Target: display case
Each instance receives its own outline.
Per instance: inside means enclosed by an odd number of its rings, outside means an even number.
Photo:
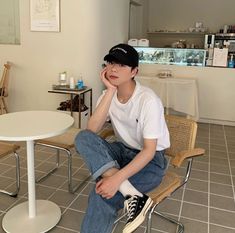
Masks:
[[[163,48],[143,47],[135,47],[139,55],[139,62],[142,63],[163,64],[173,65],[188,66],[205,66],[206,52],[206,50],[202,49],[192,49],[170,48]]]

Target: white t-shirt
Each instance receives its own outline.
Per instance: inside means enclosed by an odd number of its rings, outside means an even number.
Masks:
[[[136,86],[132,96],[127,103],[120,103],[117,98],[117,94],[116,92],[113,98],[109,109],[107,118],[110,119],[116,136],[117,140],[123,143],[128,147],[133,148],[140,150],[143,148],[143,139],[157,139],[157,146],[156,150],[162,150],[168,148],[170,145],[168,128],[167,127],[164,116],[164,109],[161,102],[160,98],[149,88],[141,85],[136,80]],[[99,98],[97,103],[99,103],[105,93],[105,91]]]

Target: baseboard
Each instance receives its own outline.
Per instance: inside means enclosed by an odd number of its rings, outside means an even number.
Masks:
[[[213,119],[201,118],[197,121],[200,123],[206,123],[213,124],[224,125],[231,126],[235,126],[235,121],[229,121],[223,120]]]

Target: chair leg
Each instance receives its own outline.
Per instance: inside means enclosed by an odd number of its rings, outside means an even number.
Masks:
[[[42,143],[36,143],[36,145],[40,145],[51,148],[57,149],[57,154],[56,167],[55,167],[48,172],[48,173],[41,177],[36,180],[36,183],[38,183],[44,180],[50,175],[56,171],[59,167],[59,160],[60,150],[65,151],[68,157],[68,191],[73,194],[74,193],[81,187],[85,184],[85,182],[89,180],[91,176],[88,176],[82,183],[77,185],[78,186],[73,187],[72,174],[72,155],[70,150],[69,149],[61,148],[63,147],[58,147]]]
[[[167,221],[171,221],[169,222],[176,224],[178,227],[177,233],[183,233],[184,231],[184,225],[180,222],[168,216],[157,211],[154,211],[155,214],[167,220]]]
[[[125,213],[123,214],[116,219],[114,223],[115,224],[116,224],[126,216],[127,216],[127,213]]]
[[[3,108],[5,108],[5,113],[8,113],[7,105],[5,99],[4,98],[2,99],[3,103]]]
[[[8,112],[6,103],[4,98],[2,97],[0,97],[0,115],[1,115]]]
[[[147,225],[146,233],[150,233],[151,232],[152,220],[152,215],[156,206],[157,205],[153,206],[150,210],[148,214]]]
[[[72,155],[70,150],[64,150],[67,152],[68,158],[68,188],[69,192],[73,194],[85,184],[85,182],[89,180],[91,176],[91,175],[86,178],[85,177],[85,181],[84,179],[81,184],[77,184],[74,188],[73,186],[72,175]]]
[[[6,194],[11,196],[12,197],[17,197],[18,194],[20,189],[20,168],[19,155],[15,152],[14,152],[16,163],[16,190],[13,192],[9,192],[5,190],[0,190],[0,193]]]
[[[3,103],[1,96],[0,98],[0,114],[1,116],[4,112]]]
[[[60,160],[60,153],[59,149],[57,149],[56,160],[56,167],[55,167],[52,169],[47,173],[41,177],[37,179],[36,178],[36,183],[38,183],[44,180],[49,176],[52,174],[58,169]]]

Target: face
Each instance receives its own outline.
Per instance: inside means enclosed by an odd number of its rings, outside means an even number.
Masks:
[[[107,72],[106,73],[106,77],[111,83],[112,84],[116,86],[120,86],[120,85],[125,83],[131,81],[133,77],[137,74],[138,68],[133,68],[129,66],[113,62],[107,62],[106,64],[106,68]]]

